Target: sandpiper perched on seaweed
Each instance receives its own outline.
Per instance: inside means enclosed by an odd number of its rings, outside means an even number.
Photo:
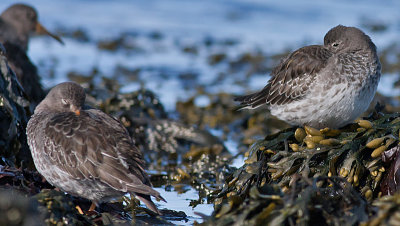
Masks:
[[[293,125],[306,125],[317,128],[338,128],[350,123],[366,111],[374,96],[381,76],[381,66],[377,54],[375,45],[367,35],[357,28],[338,25],[330,30],[324,37],[324,45],[312,45],[301,48],[292,53],[281,62],[272,72],[272,77],[260,92],[236,98],[235,100],[241,102],[240,108],[256,108],[263,105],[268,105],[272,115]]]
[[[34,114],[28,123],[27,130],[28,142],[36,168],[46,179],[51,184],[72,195],[83,197],[91,200],[95,203],[104,202],[128,192],[136,196],[145,203],[148,208],[160,215],[160,212],[150,198],[152,196],[165,201],[158,192],[151,187],[150,180],[143,167],[144,163],[141,152],[137,149],[127,131],[119,121],[97,109],[87,109],[83,108],[86,96],[83,88],[78,84],[71,82],[64,82],[51,89],[47,96],[36,108]]]
[[[0,18],[0,41],[4,46],[6,50],[6,55],[11,69],[15,72],[18,79],[34,106],[40,102],[45,97],[45,93],[42,89],[36,67],[32,63],[26,54],[28,47],[29,38],[34,34],[42,34],[51,36],[58,41],[63,44],[62,40],[57,36],[51,33],[38,22],[38,15],[36,11],[33,7],[23,4],[14,4],[1,13]]]

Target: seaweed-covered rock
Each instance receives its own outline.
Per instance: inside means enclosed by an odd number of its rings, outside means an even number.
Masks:
[[[38,74],[36,66],[32,63],[24,50],[19,46],[10,42],[7,42],[3,44],[6,49],[6,56],[9,63],[10,68],[13,70],[16,75],[19,82],[23,88],[26,94],[30,101],[31,105],[30,109],[33,113],[34,108],[39,104],[41,100],[45,97],[46,93],[43,88],[40,82],[40,77]]]
[[[44,220],[47,225],[88,225],[93,224],[89,217],[82,215],[76,210],[75,205],[71,197],[66,195],[64,192],[53,190],[42,190],[40,193],[34,196],[38,201],[41,205],[39,207],[40,211],[44,214]]]
[[[26,140],[25,130],[30,113],[29,108],[29,102],[26,98],[25,94],[14,73],[10,68],[8,64],[4,47],[1,44],[0,49],[0,125],[0,157],[0,164],[11,166],[22,166],[24,167],[33,166],[30,152]]]
[[[388,225],[400,225],[400,193],[399,195],[398,193],[390,196],[384,196],[377,199],[372,203],[372,206],[376,208],[377,213],[372,216],[371,218],[366,221],[362,222],[361,226],[362,225],[365,226]]]
[[[46,188],[53,188],[50,184],[43,180],[42,176],[35,170],[26,169],[4,166],[0,165],[0,188],[5,189],[12,189],[17,190],[23,194],[30,195],[34,195],[38,193],[41,189]]]
[[[219,225],[225,225],[228,219],[240,225],[246,223],[257,224],[260,211],[265,211],[261,222],[270,224],[275,223],[290,225],[294,223],[308,224],[313,223],[337,225],[341,224],[352,225],[363,221],[367,221],[372,212],[368,207],[371,201],[381,196],[380,188],[382,179],[387,173],[386,167],[381,160],[381,154],[386,150],[398,145],[400,124],[399,113],[382,115],[376,112],[369,120],[359,120],[357,124],[350,125],[339,131],[327,129],[317,130],[310,128],[287,129],[258,141],[248,150],[248,158],[243,166],[227,179],[223,188],[215,200],[216,209],[208,223],[215,222]],[[264,189],[274,184],[280,189],[279,199],[288,200],[295,200],[296,206],[287,206],[287,201],[283,201],[281,205],[271,203],[262,199],[254,198],[254,191],[266,190],[263,194],[266,197],[277,194]],[[298,184],[299,176],[307,183]],[[254,203],[253,211],[246,203]]]
[[[332,225],[351,225],[368,219],[369,210],[367,203],[345,179],[340,177],[319,177],[312,179],[306,178],[298,175],[294,177],[293,185],[289,191],[283,193],[279,186],[264,183],[258,187],[254,186],[249,189],[249,196],[245,198],[239,195],[232,195],[225,201],[216,208],[214,219],[206,223],[206,225],[272,225],[276,226],[281,225],[315,225],[321,223]]]

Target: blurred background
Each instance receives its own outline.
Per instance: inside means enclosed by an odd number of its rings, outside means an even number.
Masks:
[[[39,68],[44,87],[50,87],[68,79],[68,73],[73,72],[87,74],[95,69],[104,76],[120,80],[124,84],[121,90],[127,92],[137,89],[142,81],[146,88],[152,89],[157,93],[168,110],[174,110],[176,101],[194,95],[199,87],[214,92],[224,91],[240,94],[247,91],[262,88],[268,80],[268,73],[281,55],[305,45],[323,43],[323,37],[329,29],[339,24],[359,27],[371,37],[381,55],[387,59],[390,66],[383,67],[385,74],[398,76],[398,66],[392,65],[398,62],[400,35],[400,2],[393,0],[389,0],[382,3],[378,1],[258,1],[232,0],[226,1],[164,0],[136,1],[101,1],[69,0],[63,1],[37,0],[29,3],[39,11],[39,19],[48,29],[61,35],[67,45],[63,46],[47,37],[34,39],[30,42],[29,55],[33,61]],[[2,0],[0,6],[3,9],[17,1]],[[394,92],[385,92],[381,84],[380,91],[386,94]],[[121,76],[125,72],[131,72],[129,76]]]
[[[260,89],[266,85],[270,72],[286,54],[305,45],[323,44],[323,38],[327,31],[338,24],[358,27],[368,34],[377,46],[383,68],[383,75],[378,89],[379,97],[387,106],[386,111],[397,111],[400,81],[400,2],[396,0],[376,1],[354,1],[336,0],[318,1],[306,0],[272,1],[250,0],[171,0],[121,1],[59,0],[37,0],[26,2],[37,9],[40,22],[51,31],[61,36],[64,42],[64,46],[48,37],[35,37],[30,41],[28,55],[38,68],[43,86],[48,88],[67,80],[89,80],[95,84],[116,84],[120,93],[129,93],[144,87],[156,94],[171,118],[210,132],[221,139],[228,150],[235,157],[230,165],[240,167],[243,163],[243,153],[254,140],[288,126],[271,120],[264,111],[231,113],[236,104],[232,101],[233,95],[240,95]],[[176,193],[160,185],[159,189],[167,200],[174,199],[182,202],[170,202],[161,207],[184,211],[196,220],[195,211],[210,215],[213,209],[205,200],[193,210],[188,204],[199,195],[196,191],[188,188]],[[17,1],[1,0],[0,7],[2,11]],[[238,125],[244,125],[247,129],[237,130]]]

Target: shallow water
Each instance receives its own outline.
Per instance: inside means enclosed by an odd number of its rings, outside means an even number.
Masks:
[[[62,29],[72,30],[80,28],[87,32],[90,41],[83,42],[73,38],[64,37],[65,47],[47,37],[34,38],[30,43],[29,55],[34,63],[38,66],[44,86],[48,88],[68,79],[67,72],[74,71],[86,74],[94,68],[98,69],[102,75],[120,80],[124,84],[121,91],[128,92],[138,89],[141,85],[135,80],[130,81],[115,74],[115,67],[122,66],[129,69],[144,68],[138,75],[144,82],[143,86],[157,93],[169,112],[175,112],[175,103],[179,100],[185,100],[195,94],[197,86],[201,86],[209,92],[225,92],[241,94],[247,91],[262,88],[268,80],[268,75],[255,73],[247,80],[241,71],[232,74],[222,80],[217,79],[218,75],[228,69],[225,65],[210,65],[207,61],[207,56],[213,53],[225,52],[231,59],[238,58],[241,53],[259,51],[271,55],[310,44],[322,44],[324,33],[337,24],[361,27],[372,39],[380,50],[394,43],[400,45],[400,1],[388,0],[383,4],[378,1],[296,1],[223,0],[219,1],[172,0],[168,1],[158,0],[132,2],[128,0],[116,1],[91,1],[65,0],[61,1],[37,0],[33,4],[39,12],[39,20],[51,31]],[[190,218],[190,222],[173,222],[179,224],[191,224],[195,220],[202,221],[194,212],[198,212],[208,215],[212,212],[212,204],[202,204],[193,209],[189,205],[190,200],[199,198],[195,190],[190,190],[182,195],[173,191],[169,192],[162,188],[156,188],[168,200],[174,200],[167,203],[161,203],[159,207],[184,211]],[[98,41],[114,39],[124,33],[131,34],[126,42],[136,48],[132,51],[121,49],[114,51],[102,50],[98,48]],[[377,90],[386,95],[399,95],[400,91],[392,87],[393,82],[398,78],[398,74],[391,74],[383,77]],[[208,38],[219,41],[230,41],[235,43],[233,47],[222,45],[206,48],[203,41]],[[366,27],[365,23],[380,23],[387,27],[383,32],[371,32]],[[238,143],[229,139],[225,144],[232,154],[236,155]],[[197,46],[197,54],[192,54],[182,51],[183,47]],[[200,106],[208,104],[208,97],[199,97],[196,102]],[[193,79],[185,81],[178,75],[184,73],[193,74]],[[15,1],[1,0],[0,9],[4,9]],[[239,157],[233,163],[237,168],[243,164],[243,157]],[[148,38],[153,33],[162,34],[160,39]],[[241,80],[246,80],[247,85],[243,86],[236,84]],[[210,131],[217,136],[219,131]]]
[[[199,197],[197,191],[192,189],[184,193],[179,194],[176,192],[169,192],[165,191],[165,188],[155,188],[169,203],[164,203],[162,202],[158,203],[158,208],[162,209],[165,208],[171,209],[177,211],[184,211],[188,216],[188,221],[172,221],[172,223],[179,225],[183,225],[187,224],[190,225],[194,223],[194,221],[201,222],[203,221],[201,217],[194,212],[196,212],[207,215],[211,215],[213,208],[213,204],[201,204],[194,208],[188,206],[190,201]]]

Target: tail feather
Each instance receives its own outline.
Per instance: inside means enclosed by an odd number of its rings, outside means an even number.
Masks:
[[[238,106],[238,110],[245,109],[243,108],[248,108],[253,109],[263,105],[267,103],[268,91],[267,89],[264,89],[259,92],[243,96],[236,97],[234,100],[242,103]]]
[[[157,215],[162,215],[162,214],[158,209],[154,203],[151,199],[150,195],[147,195],[138,193],[134,193],[138,199],[144,203],[147,207],[148,208],[155,213],[159,214]],[[160,199],[165,202],[167,201],[165,200],[159,193],[157,197],[156,195],[156,198]]]

